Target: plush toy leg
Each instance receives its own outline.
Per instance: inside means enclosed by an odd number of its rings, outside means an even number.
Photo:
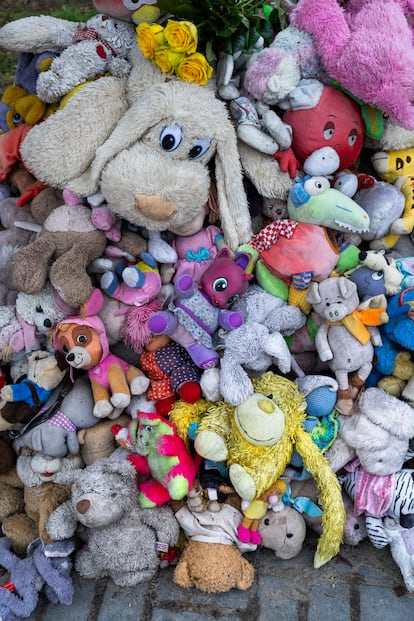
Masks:
[[[0,618],[14,621],[20,621],[20,619],[29,617],[36,608],[38,601],[38,596],[43,583],[39,576],[31,558],[29,557],[22,559],[14,555],[11,551],[11,541],[6,537],[0,538],[0,565],[10,572],[10,582],[14,584],[15,590],[14,594],[5,588],[0,588]]]
[[[201,398],[201,389],[199,384],[195,382],[189,381],[184,383],[178,388],[178,392],[180,399],[188,403],[194,403]]]
[[[338,389],[337,394],[337,401],[335,407],[341,415],[342,414],[348,416],[352,415],[353,411],[353,401],[351,397],[351,391],[350,387],[345,389]]]
[[[214,367],[218,364],[219,360],[219,356],[216,351],[210,349],[206,347],[200,343],[195,342],[185,348],[187,352],[190,356],[195,364],[202,369],[206,369]]]
[[[130,404],[131,397],[129,387],[124,373],[119,364],[112,364],[108,370],[108,382],[112,393],[110,400],[114,407],[119,408],[123,408]]]
[[[2,525],[2,530],[4,535],[11,540],[14,552],[18,554],[24,554],[29,544],[39,536],[38,526],[29,516],[24,513],[21,513],[9,516],[4,519]]]
[[[109,391],[102,385],[94,381],[91,381],[91,386],[93,394],[95,404],[93,410],[93,414],[98,418],[104,418],[110,415],[114,408],[109,399]]]
[[[140,395],[144,393],[147,389],[149,387],[150,381],[143,372],[139,369],[131,365],[127,370],[126,375],[125,373],[126,380],[129,386],[130,391],[132,395]]]
[[[55,253],[56,249],[50,242],[43,238],[39,237],[27,247],[22,247],[17,253],[14,258],[14,269],[13,276],[15,285],[18,290],[28,294],[32,294],[38,292],[44,285],[48,275],[49,265],[49,261]],[[26,269],[27,264],[33,266],[33,269]],[[33,265],[33,257],[36,256],[36,265]]]
[[[170,495],[167,489],[158,482],[154,480],[146,481],[139,484],[138,489],[138,503],[141,508],[152,508],[164,504],[170,500]]]
[[[351,399],[354,400],[357,398],[361,390],[365,384],[365,380],[361,378],[358,374],[359,373],[354,373],[350,376],[349,380],[351,395]]]
[[[71,578],[71,572],[72,564],[69,558],[75,547],[73,540],[69,540],[43,545],[40,540],[37,540],[29,551],[32,555],[35,566],[39,574],[45,582],[45,592],[49,600],[53,603],[61,603],[67,605],[71,605],[73,600],[74,590],[73,584]]]

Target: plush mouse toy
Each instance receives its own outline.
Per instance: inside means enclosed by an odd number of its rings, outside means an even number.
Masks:
[[[228,248],[223,248],[217,254],[215,261],[202,275],[199,286],[194,282],[192,277],[184,274],[175,282],[176,298],[170,305],[168,311],[161,311],[153,314],[148,321],[149,328],[155,335],[167,334],[183,346],[197,366],[201,368],[208,368],[217,364],[219,356],[212,346],[212,335],[219,326],[227,330],[235,329],[243,323],[243,318],[240,313],[230,311],[231,304],[248,288],[248,282],[254,277],[247,271],[251,265],[251,258],[247,253],[239,252],[233,262]]]

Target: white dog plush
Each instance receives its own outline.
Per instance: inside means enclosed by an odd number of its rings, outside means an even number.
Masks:
[[[97,14],[87,21],[85,27],[81,27],[75,32],[58,22],[49,34],[58,47],[64,48],[58,57],[54,59],[49,69],[41,73],[38,78],[36,87],[39,98],[48,103],[57,102],[75,87],[108,72],[119,77],[127,75],[130,69],[130,64],[126,58],[136,38],[134,24],[122,20],[114,19],[102,14]]]

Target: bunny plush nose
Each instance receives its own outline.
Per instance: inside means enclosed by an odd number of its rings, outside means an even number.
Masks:
[[[134,199],[135,208],[147,217],[156,220],[166,220],[177,214],[177,205],[165,199],[158,195],[150,194],[135,194]]]

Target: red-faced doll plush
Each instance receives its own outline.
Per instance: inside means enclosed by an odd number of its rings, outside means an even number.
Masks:
[[[319,99],[314,107],[299,109],[289,109],[283,115],[283,121],[292,127],[292,144],[290,148],[276,152],[274,156],[279,162],[282,173],[288,171],[292,178],[296,177],[297,170],[303,166],[305,160],[320,149],[331,147],[339,159],[339,166],[336,170],[352,169],[360,154],[363,145],[364,125],[359,106],[348,95],[333,87],[324,85],[321,90]]]

